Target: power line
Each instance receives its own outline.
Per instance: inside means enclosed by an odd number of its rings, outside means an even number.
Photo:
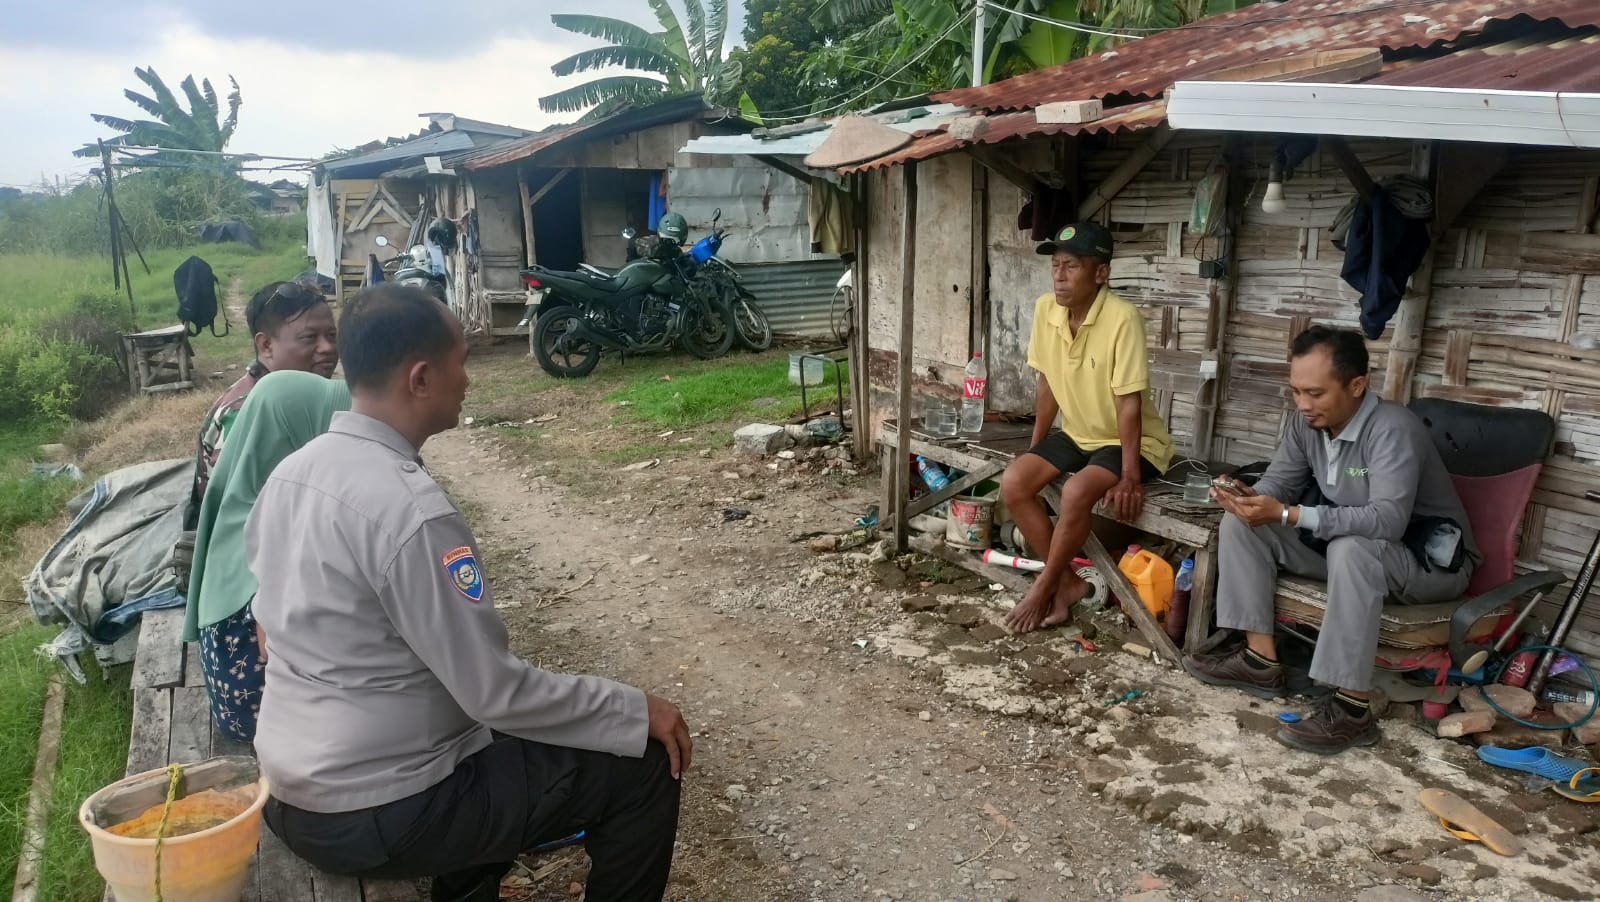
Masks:
[[[924,49],[879,81],[851,98],[833,106],[818,110],[809,106],[780,110],[770,114],[763,112],[762,117],[764,122],[776,119],[782,121],[798,121],[839,111],[853,105],[880,88],[895,81],[899,75],[926,57],[957,29],[965,25],[975,13],[975,6],[960,16],[941,34],[930,41]],[[799,116],[785,116],[784,113],[805,113]]]
[[[152,146],[118,145],[110,149],[115,153],[149,152],[231,157],[247,161],[256,161],[275,160],[302,163],[318,162],[313,158],[307,158],[247,153]]]
[[[987,0],[975,0],[976,5],[1038,23],[1096,36],[1135,40],[1139,39],[1142,35],[1102,29],[1080,23],[1054,19],[1029,13]],[[1126,31],[1159,31],[1172,29],[1130,29]]]

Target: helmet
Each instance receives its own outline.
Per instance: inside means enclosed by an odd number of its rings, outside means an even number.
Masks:
[[[429,224],[426,235],[429,241],[447,252],[454,251],[457,237],[457,228],[453,221],[444,217],[437,217]]]
[[[688,232],[688,225],[684,216],[674,212],[668,212],[662,216],[658,224],[657,231],[662,238],[670,240],[680,244],[686,239]]]

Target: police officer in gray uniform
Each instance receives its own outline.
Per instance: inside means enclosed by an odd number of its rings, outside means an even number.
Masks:
[[[429,437],[456,426],[468,384],[463,328],[443,305],[416,288],[384,283],[349,301],[339,322],[339,344],[353,409],[336,415],[329,431],[280,464],[261,493],[247,527],[247,554],[261,585],[253,609],[266,637],[267,681],[255,746],[272,791],[264,820],[292,851],[327,872],[372,877],[431,878],[436,902],[498,900],[498,883],[520,852],[582,832],[593,865],[586,890],[590,902],[661,899],[667,884],[676,832],[681,774],[690,766],[691,744],[686,725],[672,703],[608,679],[555,674],[534,668],[512,653],[468,523],[421,463],[418,450]]]
[[[1239,688],[1263,698],[1284,695],[1285,685],[1274,639],[1275,586],[1279,569],[1327,582],[1328,603],[1310,669],[1312,679],[1337,688],[1305,720],[1280,725],[1278,739],[1293,747],[1326,755],[1378,741],[1380,733],[1368,702],[1383,604],[1391,596],[1404,603],[1439,603],[1462,597],[1478,557],[1467,518],[1440,455],[1422,421],[1406,407],[1379,398],[1368,385],[1368,353],[1360,334],[1316,325],[1298,336],[1291,347],[1290,387],[1299,415],[1293,420],[1265,475],[1253,486],[1212,492],[1226,512],[1219,532],[1217,626],[1245,631],[1248,646],[1226,657],[1185,659],[1185,669],[1206,683]],[[1312,485],[1321,497],[1315,504],[1304,501]]]

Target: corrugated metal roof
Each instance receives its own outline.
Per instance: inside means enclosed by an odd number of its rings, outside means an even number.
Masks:
[[[369,153],[343,158],[325,163],[324,167],[331,172],[389,162],[396,162],[428,155],[442,154],[472,149],[475,145],[470,133],[460,131],[442,131],[437,133],[376,150]]]
[[[1281,3],[1264,2],[1182,28],[1156,33],[1107,52],[988,85],[938,94],[935,99],[991,111],[1030,109],[1044,103],[1076,99],[1159,96],[1176,81],[1294,53],[1346,48],[1382,47],[1390,58],[1403,58],[1407,51],[1443,46],[1482,29],[1491,21],[1506,21],[1522,17],[1538,22],[1559,21],[1572,28],[1600,25],[1600,3],[1595,0],[1287,0]]]
[[[640,108],[630,108],[601,119],[553,128],[526,138],[490,148],[481,153],[470,155],[460,162],[468,170],[492,168],[528,159],[580,135],[586,140],[618,135],[705,116],[716,112],[717,108],[709,106],[701,94],[691,94]],[[730,113],[724,116],[732,121],[739,121]]]
[[[705,136],[690,141],[682,150],[690,154],[727,155],[806,156],[818,150],[832,133],[833,124],[843,117],[834,117],[808,131],[775,138],[757,135]],[[914,134],[930,131],[966,114],[963,108],[950,104],[931,104],[919,109],[926,115],[913,115],[917,110],[900,110],[867,116],[891,127]]]
[[[1586,29],[1579,35],[1548,34],[1549,28],[1505,42],[1460,50],[1439,58],[1406,60],[1386,66],[1384,71],[1365,83],[1403,86],[1526,91],[1600,92],[1600,29]]]
[[[1142,130],[1158,126],[1166,117],[1166,104],[1162,99],[1133,104],[1113,110],[1099,120],[1080,124],[1039,124],[1032,110],[970,117],[984,119],[987,124],[972,141],[959,140],[946,129],[921,133],[909,145],[894,153],[842,171],[859,172],[931,158],[977,144],[995,144],[1010,140],[1051,135],[1110,133]]]

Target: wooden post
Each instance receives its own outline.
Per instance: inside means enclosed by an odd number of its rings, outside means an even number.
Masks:
[[[1411,398],[1413,379],[1422,344],[1422,338],[1432,291],[1433,276],[1438,245],[1443,236],[1443,224],[1437,214],[1438,206],[1436,201],[1434,218],[1429,227],[1430,246],[1424,260],[1410,281],[1410,287],[1402,300],[1393,322],[1383,388],[1384,398],[1399,404],[1408,404]],[[1429,142],[1416,150],[1412,173],[1425,180],[1430,180],[1435,170],[1436,142]],[[1344,153],[1349,154],[1349,147],[1343,147]]]
[[[910,488],[910,470],[907,457],[911,434],[912,369],[918,185],[916,162],[909,162],[903,168],[903,210],[901,236],[902,246],[900,322],[900,333],[897,348],[897,401],[896,442],[892,462],[895,469],[894,528],[897,553],[906,553],[909,538],[908,511]]]
[[[1080,221],[1091,219],[1142,171],[1146,165],[1158,155],[1172,139],[1176,133],[1164,122],[1154,130],[1147,141],[1113,170],[1080,205],[1077,216]]]
[[[1205,342],[1206,352],[1215,362],[1216,372],[1213,379],[1203,384],[1195,402],[1195,415],[1192,427],[1192,455],[1203,461],[1209,461],[1213,448],[1218,408],[1224,392],[1223,366],[1229,318],[1237,296],[1239,281],[1238,235],[1242,228],[1249,188],[1244,176],[1245,147],[1243,137],[1230,136],[1225,149],[1229,171],[1226,205],[1222,214],[1227,231],[1226,252],[1222,256],[1226,263],[1225,284],[1219,286],[1216,280],[1211,282]]]
[[[871,450],[871,411],[870,346],[868,332],[868,314],[869,244],[871,240],[871,217],[867,202],[867,174],[856,174],[851,177],[852,210],[857,231],[852,289],[853,321],[850,325],[852,341],[852,397],[855,458],[865,460]],[[888,516],[889,508],[883,508],[879,518]]]
[[[525,246],[525,265],[531,267],[536,262],[534,225],[533,216],[533,205],[526,170],[520,165],[517,170],[521,205]]]
[[[989,333],[988,259],[987,253],[988,173],[982,166],[972,165],[973,177],[971,231],[972,239],[970,281],[971,293],[969,318],[971,351],[983,353],[987,362],[988,356],[987,337]]]

